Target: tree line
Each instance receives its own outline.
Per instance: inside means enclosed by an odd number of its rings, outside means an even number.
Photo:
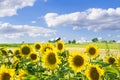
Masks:
[[[116,41],[114,40],[109,40],[111,41],[105,40],[101,40],[101,42],[98,38],[94,38],[90,41],[94,42],[98,42],[107,43],[116,43]],[[74,38],[74,40],[68,40],[68,43],[71,44],[75,44],[77,42]]]
[[[110,41],[106,40],[99,40],[98,38],[94,38],[90,41],[94,42],[98,42],[107,43],[116,43],[116,41],[114,40],[108,40]],[[77,43],[78,42],[74,39],[72,40],[68,40],[68,42],[66,43],[73,44]],[[47,41],[53,43],[54,43],[59,40],[61,40],[61,38],[57,38],[59,39],[54,40],[56,39],[52,40]]]

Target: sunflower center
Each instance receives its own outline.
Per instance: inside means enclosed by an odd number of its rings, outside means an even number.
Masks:
[[[108,59],[108,61],[111,65],[112,64],[115,62],[115,59],[111,57]]]
[[[38,44],[37,43],[35,47],[37,48],[35,49],[40,49],[42,47]]]
[[[19,50],[16,50],[15,55],[19,55],[20,54]]]
[[[99,74],[96,68],[94,67],[92,67],[90,71],[90,76],[91,80],[99,80]]]
[[[58,49],[61,50],[62,50],[63,46],[60,42],[58,45]]]
[[[2,78],[2,80],[10,80],[10,76],[11,77],[9,73],[3,73]]]
[[[26,46],[22,48],[22,52],[24,55],[28,55],[30,52],[30,48]]]
[[[48,56],[48,62],[51,64],[55,64],[56,62],[56,58],[54,53],[50,53]]]
[[[92,55],[94,55],[96,53],[96,49],[92,47],[89,49],[89,53]]]
[[[78,67],[83,65],[84,64],[84,60],[83,57],[82,57],[78,55],[76,56],[75,56],[73,60],[74,64],[74,65]]]
[[[7,52],[5,50],[1,50],[2,52],[2,54],[7,55]]]
[[[31,54],[30,56],[32,60],[36,60],[37,59],[37,55],[35,54]]]

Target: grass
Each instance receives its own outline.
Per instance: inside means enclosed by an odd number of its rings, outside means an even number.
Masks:
[[[1,45],[0,43],[0,47],[5,48],[10,48],[15,47],[19,47],[23,44],[21,43],[15,43],[9,44],[11,43],[5,43],[7,44],[2,43]],[[28,44],[32,45],[32,43],[25,43]]]

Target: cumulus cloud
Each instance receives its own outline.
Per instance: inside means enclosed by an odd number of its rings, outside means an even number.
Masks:
[[[17,38],[21,37],[25,35],[27,35],[31,37],[39,37],[39,36],[43,37],[47,37],[52,35],[56,33],[56,31],[54,30],[49,29],[41,27],[36,26],[22,25],[13,25],[9,23],[0,23],[0,35],[5,38]]]
[[[33,5],[35,1],[36,0],[0,0],[0,17],[11,16],[16,15],[17,14],[17,10],[20,9],[21,9],[27,6],[33,6]]]
[[[73,28],[74,29],[87,28],[88,30],[91,29],[95,31],[106,29],[109,30],[120,30],[120,25],[119,27],[120,19],[120,8],[115,8],[117,9],[111,8],[107,9],[95,8],[91,8],[87,10],[82,12],[76,12],[68,14],[64,14],[60,15],[56,13],[47,13],[44,17],[44,18],[46,22],[49,27],[65,26],[72,26]]]
[[[102,37],[98,37],[98,39],[100,42],[103,38]]]

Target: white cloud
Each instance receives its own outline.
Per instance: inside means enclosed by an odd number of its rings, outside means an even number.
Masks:
[[[115,43],[120,43],[120,40],[119,40]]]
[[[103,38],[102,37],[98,37],[98,39],[100,42]]]
[[[0,17],[11,16],[16,15],[17,14],[17,10],[20,9],[21,9],[27,6],[33,6],[33,5],[35,1],[36,0],[0,0]]]
[[[91,8],[83,12],[76,12],[68,14],[64,14],[60,15],[56,13],[47,13],[44,17],[44,18],[46,22],[49,27],[65,26],[72,26],[73,28],[74,29],[87,28],[88,30],[91,29],[95,31],[102,30],[102,29],[115,30],[120,30],[120,25],[119,27],[120,21],[120,8],[115,8],[117,9],[111,8],[107,9],[95,8]]]
[[[32,22],[31,20],[31,23],[35,23],[37,22],[33,20]]]
[[[9,23],[0,23],[0,36],[2,36],[4,38],[17,38],[21,37],[25,35],[27,35],[31,37],[36,37],[40,36],[43,37],[47,37],[55,34],[56,31],[54,30],[49,29],[41,27],[36,26],[22,25],[13,25]]]
[[[91,41],[88,41],[85,37],[81,37],[77,42],[78,43],[89,42]]]

